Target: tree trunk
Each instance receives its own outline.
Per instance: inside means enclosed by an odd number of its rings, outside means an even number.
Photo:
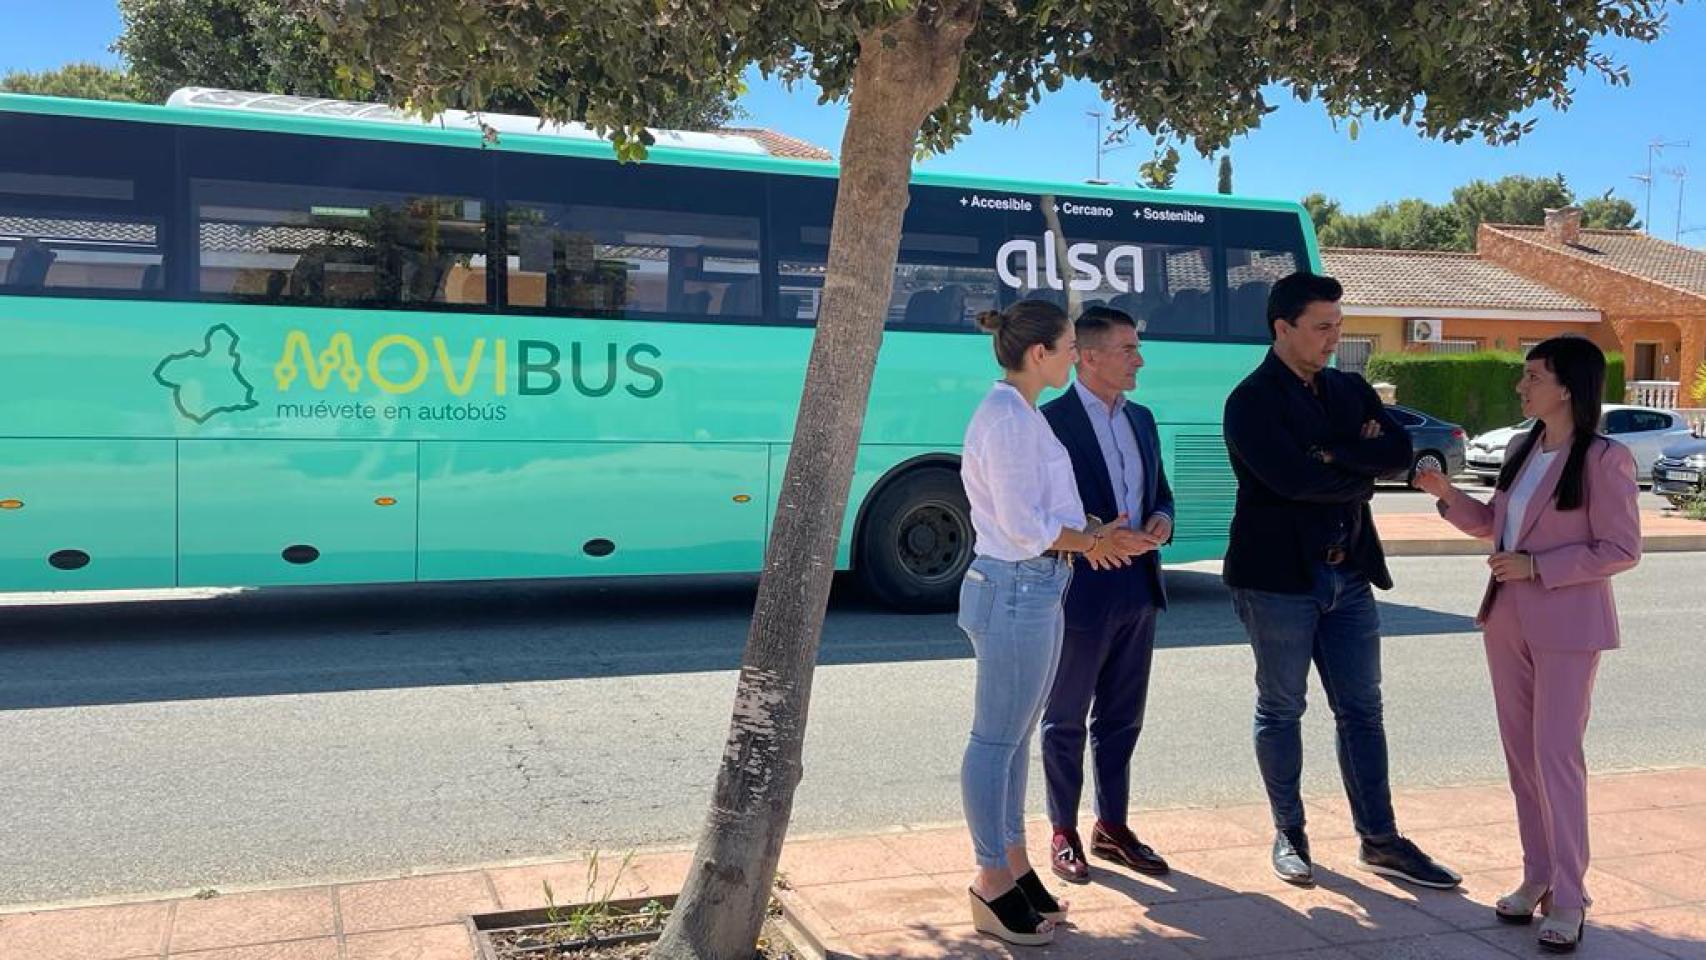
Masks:
[[[731,725],[707,821],[675,913],[652,955],[669,960],[750,960],[762,925],[799,777],[810,691],[853,468],[891,291],[914,151],[922,122],[951,94],[979,3],[965,1],[937,6],[861,36],[844,139],[822,306],[807,369],[794,436],[736,691]]]

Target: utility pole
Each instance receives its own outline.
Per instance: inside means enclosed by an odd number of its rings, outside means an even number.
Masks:
[[[1654,175],[1653,164],[1654,157],[1668,147],[1686,148],[1691,145],[1690,141],[1665,141],[1661,138],[1655,138],[1647,144],[1647,158],[1646,173],[1633,175],[1631,177],[1646,186],[1646,198],[1644,215],[1647,234],[1652,235],[1651,203],[1652,199],[1652,187]]]
[[[1668,168],[1662,171],[1677,181],[1677,208],[1672,241],[1680,243],[1682,228],[1684,189],[1689,172],[1685,166],[1678,167]]]

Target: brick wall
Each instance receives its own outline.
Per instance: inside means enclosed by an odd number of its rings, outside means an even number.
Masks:
[[[1573,295],[1601,309],[1607,329],[1596,332],[1593,338],[1604,348],[1619,349],[1631,358],[1636,340],[1652,340],[1676,344],[1674,370],[1686,389],[1693,375],[1706,360],[1706,301],[1481,225],[1477,235],[1477,253],[1511,271]],[[1660,332],[1664,327],[1675,331],[1667,338]]]

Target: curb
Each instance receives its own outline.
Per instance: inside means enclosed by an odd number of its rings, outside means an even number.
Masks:
[[[1485,541],[1464,537],[1452,538],[1400,540],[1382,538],[1382,545],[1387,556],[1482,556],[1491,554],[1491,545]],[[1642,539],[1642,553],[1700,552],[1706,550],[1706,534],[1696,535],[1669,535],[1646,537]]]

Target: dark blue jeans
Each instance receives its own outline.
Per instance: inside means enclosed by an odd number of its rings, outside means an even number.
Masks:
[[[1234,588],[1233,604],[1249,635],[1256,663],[1257,701],[1254,726],[1255,750],[1277,829],[1302,828],[1306,820],[1300,793],[1302,762],[1301,718],[1305,710],[1310,665],[1317,667],[1335,719],[1337,756],[1355,827],[1362,837],[1384,837],[1397,832],[1391,801],[1381,693],[1379,618],[1371,587],[1364,577],[1347,566],[1318,566],[1312,592],[1293,594]]]

